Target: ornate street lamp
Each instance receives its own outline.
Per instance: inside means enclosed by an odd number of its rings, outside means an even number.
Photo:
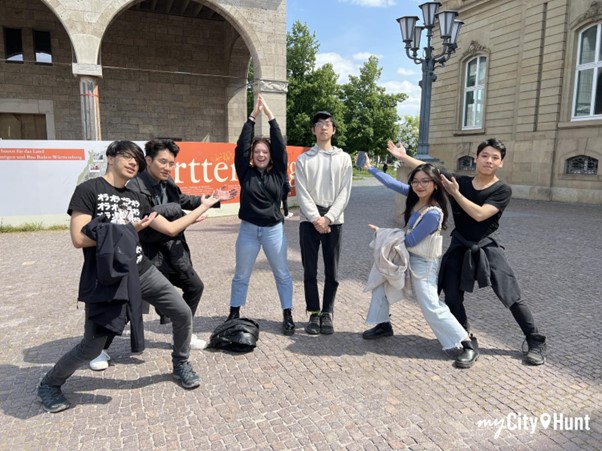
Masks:
[[[438,79],[434,71],[436,67],[444,65],[455,51],[457,47],[457,38],[463,23],[455,18],[459,15],[456,11],[445,11],[439,12],[440,2],[427,2],[419,6],[423,15],[423,26],[416,26],[419,16],[406,16],[396,19],[399,24],[407,56],[417,64],[422,64],[422,78],[419,84],[422,90],[421,97],[419,135],[419,140],[416,158],[425,161],[436,161],[436,159],[429,155],[429,132],[430,110],[432,90],[432,83]],[[442,48],[440,54],[435,54],[435,50],[432,45],[433,29],[437,24],[439,25]],[[427,41],[421,56],[418,55],[422,33],[425,28]]]

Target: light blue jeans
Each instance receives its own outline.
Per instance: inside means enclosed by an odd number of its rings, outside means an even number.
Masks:
[[[451,313],[448,306],[440,300],[437,291],[437,282],[440,259],[429,260],[410,254],[411,281],[413,291],[426,321],[445,350],[461,347],[461,341],[468,339],[468,333]],[[385,295],[384,288],[380,286],[373,291],[366,324],[376,324],[389,321],[389,303]]]
[[[230,306],[235,307],[245,306],[249,282],[259,251],[263,249],[271,268],[274,276],[282,309],[292,308],[292,300],[293,288],[292,281],[288,267],[287,254],[287,240],[282,223],[269,227],[261,227],[242,220],[236,244],[236,263],[235,274],[232,280]]]

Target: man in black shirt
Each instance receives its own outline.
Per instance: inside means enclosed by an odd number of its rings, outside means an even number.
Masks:
[[[201,205],[202,197],[198,196],[183,194],[170,175],[176,164],[176,159],[180,150],[178,145],[172,139],[154,139],[145,144],[146,163],[148,167],[127,184],[128,188],[144,196],[153,209],[170,220],[179,218],[184,214],[182,210],[193,210]],[[141,242],[144,253],[171,283],[182,290],[183,298],[189,306],[194,317],[204,290],[204,284],[193,266],[190,254],[190,250],[183,231],[173,238],[152,230],[148,230],[141,234]],[[221,189],[216,191],[220,200],[230,200],[238,194],[236,189],[226,191]],[[193,333],[191,340],[191,349],[203,349],[207,344]],[[212,207],[219,208],[219,202]]]
[[[70,408],[70,404],[62,393],[61,387],[78,368],[99,354],[108,340],[122,332],[126,318],[141,325],[141,318],[132,318],[132,311],[141,314],[134,304],[142,298],[169,316],[173,323],[173,376],[184,388],[191,389],[200,386],[199,377],[188,360],[192,330],[192,312],[174,287],[152,264],[143,254],[136,233],[150,226],[163,233],[171,235],[179,233],[195,221],[218,200],[213,196],[205,198],[201,206],[178,220],[171,222],[151,211],[143,198],[125,186],[145,165],[144,155],[137,145],[129,141],[115,141],[109,145],[106,152],[108,167],[105,176],[88,180],[77,186],[69,205],[71,239],[74,247],[84,249],[84,263],[80,283],[78,299],[86,304],[84,334],[81,342],[61,358],[43,378],[37,390],[38,398],[46,411],[54,413]],[[144,350],[143,335],[140,331],[137,350]]]
[[[498,241],[491,236],[499,227],[499,220],[510,201],[512,193],[510,186],[503,183],[495,174],[503,165],[506,149],[503,143],[496,139],[489,139],[479,144],[477,151],[475,177],[457,176],[442,170],[442,182],[450,197],[455,226],[450,246],[442,258],[439,280],[439,289],[444,291],[445,301],[454,315],[465,329],[470,330],[464,304],[464,292],[472,292],[475,280],[480,287],[491,286],[500,301],[510,310],[525,336],[528,347],[524,362],[533,365],[540,365],[545,362],[546,338],[539,333],[530,310],[522,298],[519,286],[515,276]],[[466,349],[456,361],[456,365],[462,368],[469,368],[478,359],[478,344],[473,336],[472,348]],[[415,167],[422,162],[407,155],[403,146],[399,148],[389,141],[388,151],[411,167]]]

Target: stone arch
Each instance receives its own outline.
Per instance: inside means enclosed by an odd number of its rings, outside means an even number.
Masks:
[[[213,12],[218,21],[203,21],[169,12],[161,15],[148,13],[149,2],[141,8],[134,8],[141,0],[118,2],[121,6],[113,8],[111,17],[102,35],[102,48],[99,59],[102,63],[103,78],[99,82],[102,130],[108,131],[111,139],[126,133],[136,139],[147,139],[154,136],[167,136],[186,140],[235,141],[246,115],[246,82],[249,59],[254,57],[256,80],[264,72],[263,67],[272,64],[263,50],[261,38],[266,42],[266,37],[257,34],[251,21],[244,17],[244,10],[228,2],[193,1]],[[188,126],[160,120],[158,109],[175,117],[195,118]],[[133,99],[129,110],[123,103],[127,95],[119,95],[118,84],[130,87]],[[196,98],[204,104],[203,108],[189,104],[190,98]],[[174,99],[164,95],[171,89],[177,89]],[[128,116],[129,126],[117,118],[124,114]],[[167,50],[163,59],[157,57],[164,45]],[[134,91],[147,89],[145,98]],[[157,47],[155,54],[149,51]],[[120,88],[124,94],[127,88]]]

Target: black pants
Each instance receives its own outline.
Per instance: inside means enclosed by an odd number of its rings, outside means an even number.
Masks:
[[[192,266],[185,271],[175,272],[162,272],[171,283],[182,290],[182,294],[184,299],[191,309],[193,317],[194,317],[204,290],[204,284]],[[169,318],[160,311],[156,309],[157,314],[160,316],[160,324],[169,324],[170,322]],[[104,348],[107,349],[108,345]]]
[[[186,271],[175,273],[164,274],[171,283],[182,290],[182,295],[185,301],[189,306],[192,312],[193,317],[194,317],[204,290],[204,284],[192,266]]]
[[[190,343],[192,331],[192,316],[189,308],[173,285],[154,267],[150,267],[146,272],[140,275],[140,284],[142,297],[145,301],[166,313],[173,322],[173,336],[172,361],[174,366],[188,360],[190,349]],[[100,354],[106,343],[112,341],[113,335],[108,335],[106,330],[98,327],[86,317],[82,341],[63,356],[45,376],[42,382],[46,384],[59,386],[64,384],[69,377],[82,365],[86,365]]]
[[[320,234],[310,222],[305,221],[300,223],[300,245],[302,261],[304,272],[304,287],[306,306],[307,311],[333,312],[336,294],[339,283],[337,277],[340,252],[340,244],[342,237],[342,225],[330,225],[331,232],[326,234]],[[320,305],[317,278],[318,256],[320,245],[322,246],[325,278],[322,309]]]
[[[457,248],[446,256],[445,266],[440,269],[442,272],[442,287],[445,297],[445,302],[454,316],[463,327],[468,331],[470,330],[466,312],[464,305],[464,292],[460,288],[462,265],[465,249],[463,248]],[[504,298],[505,287],[509,284],[516,283],[514,273],[505,258],[499,262],[499,267],[492,267],[492,287],[496,295],[504,305],[508,306],[515,320],[526,337],[537,332],[534,319],[530,310],[526,304],[520,297],[512,302]]]

